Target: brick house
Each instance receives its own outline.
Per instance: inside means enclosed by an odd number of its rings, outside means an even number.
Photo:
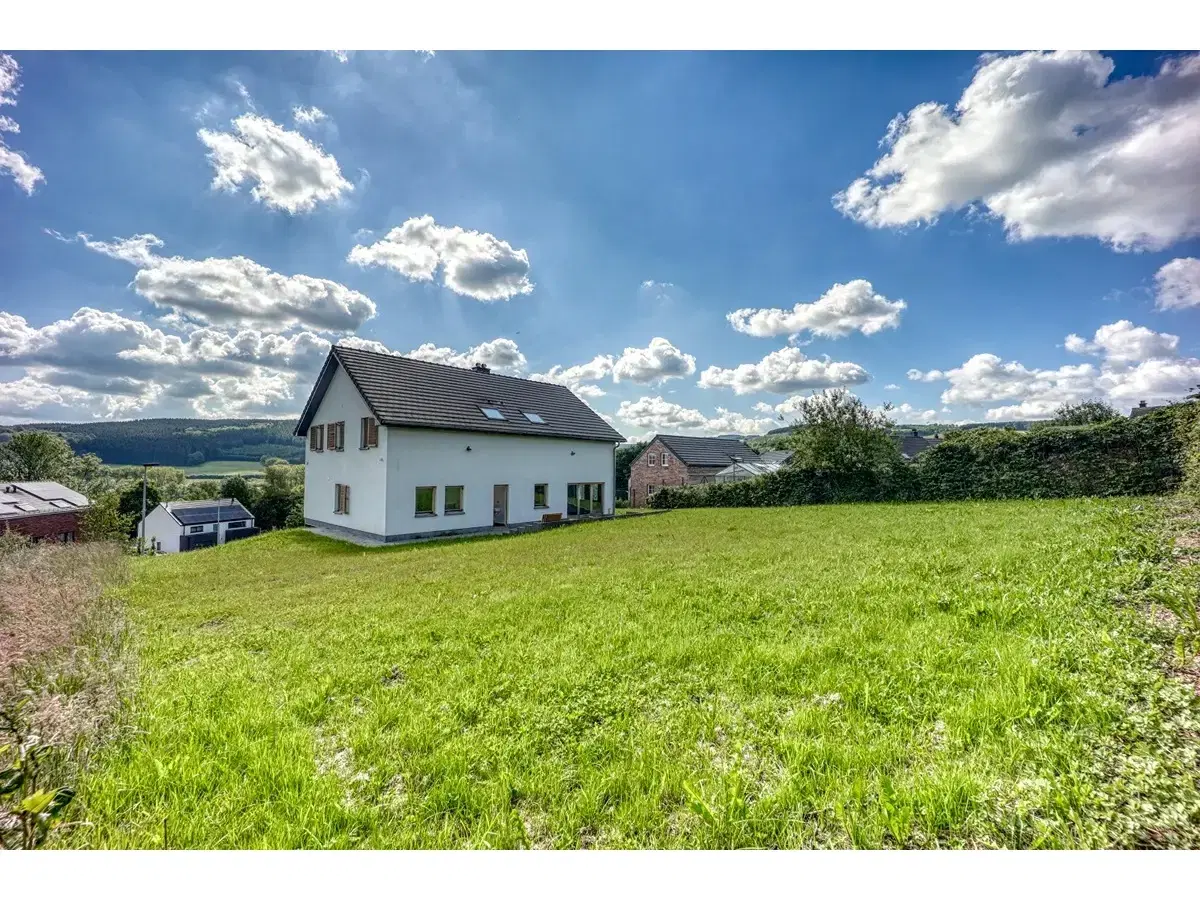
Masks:
[[[631,507],[647,506],[647,500],[659,487],[700,484],[713,481],[716,474],[734,463],[759,461],[760,455],[739,439],[683,436],[657,435],[632,462],[629,481],[629,500]]]
[[[64,543],[74,542],[79,536],[81,514],[90,504],[84,495],[53,482],[6,482],[0,489],[0,530],[13,532],[27,536],[34,542],[50,541]]]

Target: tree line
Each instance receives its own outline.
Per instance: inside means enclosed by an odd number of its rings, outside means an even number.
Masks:
[[[303,462],[304,440],[291,434],[297,421],[272,419],[228,419],[206,420],[161,418],[114,422],[78,423],[48,423],[0,428],[0,432],[46,431],[60,435],[78,455],[95,454],[107,463],[117,465],[138,465],[149,462],[167,466],[194,466],[215,460],[258,460],[265,456],[296,463]]]

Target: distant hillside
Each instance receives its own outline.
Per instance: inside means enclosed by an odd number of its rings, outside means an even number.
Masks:
[[[265,456],[278,457],[293,462],[303,462],[304,440],[291,435],[296,420],[262,419],[144,419],[121,422],[53,423],[0,427],[0,432],[14,432],[24,430],[43,430],[58,433],[71,444],[77,454],[94,453],[107,464],[137,464],[148,462],[174,466],[196,465],[215,460],[258,460]]]

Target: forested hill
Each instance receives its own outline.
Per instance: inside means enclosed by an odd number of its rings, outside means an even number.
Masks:
[[[107,464],[137,464],[148,462],[174,466],[198,465],[211,460],[258,460],[264,456],[281,458],[293,462],[303,462],[304,440],[292,435],[296,420],[264,419],[168,419],[162,418],[118,422],[54,423],[0,427],[0,432],[35,429],[56,432],[67,440],[77,454],[94,453]]]

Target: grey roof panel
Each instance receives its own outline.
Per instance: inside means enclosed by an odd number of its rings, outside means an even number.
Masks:
[[[252,514],[238,501],[218,503],[214,501],[183,501],[166,504],[166,508],[181,525],[211,524],[218,521],[218,505],[220,521],[225,522],[253,518]]]
[[[714,467],[724,467],[738,461],[753,462],[759,460],[759,454],[739,439],[685,436],[658,435],[655,437],[666,446],[680,461],[689,466]]]
[[[342,346],[334,346],[295,431],[305,435],[332,376],[333,363],[342,365],[382,425],[583,439],[619,443],[626,439],[565,386],[455,367]],[[502,420],[488,419],[480,408],[498,408],[506,417]],[[534,412],[545,421],[540,425],[525,418],[524,412]]]

